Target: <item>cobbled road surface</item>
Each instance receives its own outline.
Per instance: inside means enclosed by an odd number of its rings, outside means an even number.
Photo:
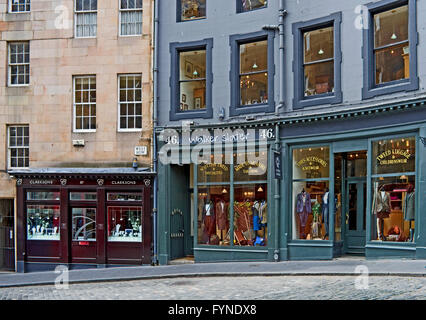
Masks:
[[[71,284],[66,288],[57,288],[53,286],[38,286],[7,288],[0,289],[0,299],[5,300],[146,300],[367,300],[387,300],[391,299],[414,300],[426,300],[426,277],[412,277],[370,276],[368,280],[350,276],[253,276],[249,277],[210,277],[182,278],[112,282]]]

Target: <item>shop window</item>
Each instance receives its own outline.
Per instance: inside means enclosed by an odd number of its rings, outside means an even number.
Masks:
[[[56,201],[60,200],[60,192],[52,191],[34,191],[32,192],[27,192],[27,200],[31,200],[35,201],[36,200],[43,201],[47,201],[51,200]]]
[[[92,208],[72,208],[72,239],[75,241],[96,241],[96,209]]]
[[[273,34],[266,32],[260,32],[247,35],[237,35],[231,36],[231,48],[232,52],[231,73],[231,108],[230,112],[232,116],[245,113],[258,112],[268,112],[273,111],[273,99],[269,99],[273,94],[273,60]]]
[[[107,201],[142,201],[142,194],[140,193],[131,193],[115,192],[111,192],[107,194]]]
[[[295,91],[295,108],[302,108],[322,104],[333,104],[342,102],[341,85],[341,49],[340,36],[341,12],[327,17],[300,23],[295,23],[293,26],[295,53],[294,61]]]
[[[329,154],[330,150],[329,147],[317,147],[313,148],[293,149],[293,221],[293,239],[308,240],[324,240],[329,238],[329,232],[330,218],[335,213],[337,208],[332,213],[330,206],[332,202],[329,196]],[[338,203],[336,198],[333,205]]]
[[[179,13],[178,14],[178,21],[187,21],[199,19],[206,18],[206,0],[177,0]]]
[[[246,12],[250,11],[267,7],[267,0],[237,0],[237,12],[241,13],[242,12]]]
[[[31,10],[31,0],[9,0],[9,12],[13,13],[17,13],[30,12]]]
[[[75,201],[96,201],[97,199],[97,193],[95,192],[70,192],[70,200]]]
[[[56,205],[27,205],[27,240],[60,240],[60,206]]]
[[[120,0],[120,36],[124,36],[141,35],[142,33],[142,17],[143,13],[142,8],[142,0]]]
[[[75,34],[77,38],[85,38],[96,37],[97,33],[97,0],[75,0]]]
[[[329,178],[329,164],[330,162],[329,147],[314,147],[310,148],[294,149],[293,152],[293,179],[308,179]]]
[[[74,132],[92,132],[96,131],[96,76],[80,76],[78,77],[74,77]]]
[[[8,169],[23,168],[29,168],[29,126],[8,126]]]
[[[364,59],[364,87],[363,92],[364,98],[370,98],[379,95],[392,93],[401,91],[418,90],[417,65],[416,12],[416,0],[398,1],[394,1],[395,5],[391,8],[392,2],[387,0],[378,2],[367,6],[369,9],[369,24],[374,27],[364,30],[364,54],[367,59]]]
[[[346,172],[347,177],[366,177],[367,175],[367,155],[366,151],[360,151],[358,152],[352,152],[348,154],[346,159],[347,163]]]
[[[120,75],[119,78],[119,130],[130,131],[138,130],[142,129],[142,79],[141,75]]]
[[[266,152],[262,152],[259,154],[258,152],[256,153],[234,154],[234,181],[237,182],[260,181],[267,181],[267,156]]]
[[[171,72],[173,85],[171,91],[171,111],[170,116],[171,120],[202,118],[210,118],[212,115],[211,96],[212,84],[211,65],[212,67],[211,53],[213,42],[211,38],[206,40],[183,44],[175,43],[171,43],[172,61],[172,70]]]
[[[113,242],[142,242],[142,207],[108,207],[108,241]]]
[[[268,235],[267,234],[268,209],[267,196],[267,183],[261,184],[239,185],[234,185],[234,194],[235,198],[234,205],[234,245],[241,246],[267,246]]]
[[[416,169],[415,162],[415,138],[400,138],[396,139],[377,141],[373,141],[373,162],[372,166],[373,170],[372,183],[372,207],[371,209],[373,221],[372,226],[372,240],[387,241],[410,242],[414,242],[415,219],[416,211],[415,198],[416,184],[415,173]]]
[[[30,45],[28,41],[26,42],[13,42],[8,44],[9,51],[8,68],[8,86],[26,86],[30,84]]]
[[[230,232],[230,185],[216,185],[214,186],[198,186],[198,244],[229,246],[231,241]]]

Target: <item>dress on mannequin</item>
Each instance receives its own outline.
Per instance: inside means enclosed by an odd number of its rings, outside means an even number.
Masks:
[[[298,216],[299,222],[299,233],[300,239],[304,239],[306,238],[305,229],[308,219],[309,215],[312,211],[310,194],[303,190],[302,192],[297,195],[296,208],[297,218]]]
[[[373,208],[373,214],[375,214],[377,218],[377,227],[378,239],[380,239],[384,240],[384,223],[383,219],[388,218],[389,218],[390,213],[391,209],[391,203],[390,194],[383,189],[383,186],[376,194],[374,199]]]

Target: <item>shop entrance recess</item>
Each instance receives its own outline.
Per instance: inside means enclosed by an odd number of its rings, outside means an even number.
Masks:
[[[2,199],[0,202],[0,270],[9,271],[15,271],[15,261],[14,228],[14,204],[13,200],[6,199]]]
[[[344,243],[344,253],[349,254],[357,254],[362,255],[365,253],[366,237],[366,219],[367,187],[367,182],[366,178],[367,172],[367,151],[354,152],[346,153],[343,158],[343,163],[345,170],[344,199],[343,203],[344,233],[343,237]]]

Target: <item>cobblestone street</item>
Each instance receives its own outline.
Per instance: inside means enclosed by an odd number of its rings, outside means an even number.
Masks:
[[[95,300],[99,299],[108,300],[228,300],[339,300],[356,300],[373,299],[382,300],[393,299],[426,300],[426,277],[404,277],[372,276],[368,278],[368,289],[357,289],[356,282],[358,278],[351,276],[269,276],[265,277],[253,276],[251,277],[212,277],[182,278],[96,283],[74,284],[69,285],[68,289],[57,289],[53,286],[37,286],[6,288],[0,289],[0,299],[5,300]]]

